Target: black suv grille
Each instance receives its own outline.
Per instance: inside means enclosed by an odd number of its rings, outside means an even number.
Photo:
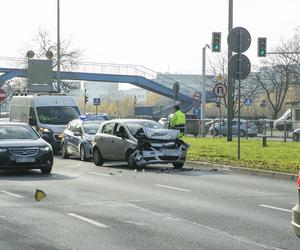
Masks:
[[[9,149],[12,154],[19,156],[32,156],[37,154],[38,152],[38,148],[11,148]]]

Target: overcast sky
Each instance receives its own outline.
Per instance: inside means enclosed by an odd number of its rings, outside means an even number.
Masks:
[[[228,0],[83,0],[60,0],[61,10],[61,38],[72,38],[74,46],[84,50],[84,61],[111,63],[138,64],[160,72],[201,74],[201,58],[202,48],[206,43],[211,44],[211,35],[213,31],[222,32],[222,49],[227,49],[228,11]],[[234,26],[242,26],[249,30],[252,37],[252,44],[247,54],[252,62],[257,63],[257,37],[266,36],[268,40],[268,49],[279,43],[281,39],[287,39],[293,36],[295,28],[300,26],[300,0],[234,0]],[[38,28],[48,30],[56,41],[56,0],[8,0],[1,2],[1,13],[0,17],[1,29],[1,37],[0,56],[21,57],[20,52],[37,32]],[[207,51],[209,57],[214,56],[211,52]]]

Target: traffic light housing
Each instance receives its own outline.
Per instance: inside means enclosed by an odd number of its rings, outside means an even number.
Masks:
[[[266,57],[267,51],[267,41],[265,37],[261,37],[259,38],[258,39],[258,57]]]
[[[217,108],[220,108],[221,104],[220,100],[216,100],[216,103],[215,104]]]
[[[221,50],[221,32],[213,32],[212,35],[212,52],[220,52]]]
[[[88,96],[85,96],[85,103],[89,102],[88,101]]]

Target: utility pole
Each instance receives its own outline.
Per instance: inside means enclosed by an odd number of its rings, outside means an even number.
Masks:
[[[206,116],[205,112],[206,94],[206,48],[210,48],[211,47],[207,44],[203,47],[202,52],[202,85],[201,102],[201,127],[202,137],[205,137],[205,116]]]
[[[232,129],[233,109],[233,81],[232,76],[231,78],[228,72],[228,94],[227,99],[228,97],[227,104],[227,125],[228,123],[227,130],[227,141],[232,141]],[[229,0],[229,11],[228,28],[228,32],[229,34],[233,26],[233,0]],[[232,50],[231,50],[228,45],[228,62],[232,55]]]

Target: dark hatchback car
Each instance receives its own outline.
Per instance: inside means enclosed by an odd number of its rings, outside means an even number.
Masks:
[[[51,145],[42,139],[36,131],[32,127],[28,125],[23,123],[1,122],[0,125],[0,169],[40,169],[43,174],[48,174],[51,172],[53,164],[53,153]]]
[[[109,120],[109,117],[105,114],[98,115],[93,115],[81,116],[80,119],[76,119],[70,122],[67,127],[63,132],[62,144],[61,145],[62,149],[61,153],[63,158],[67,158],[70,156],[79,156],[82,161],[88,160],[93,157],[92,148],[92,142],[100,126],[104,121]]]

